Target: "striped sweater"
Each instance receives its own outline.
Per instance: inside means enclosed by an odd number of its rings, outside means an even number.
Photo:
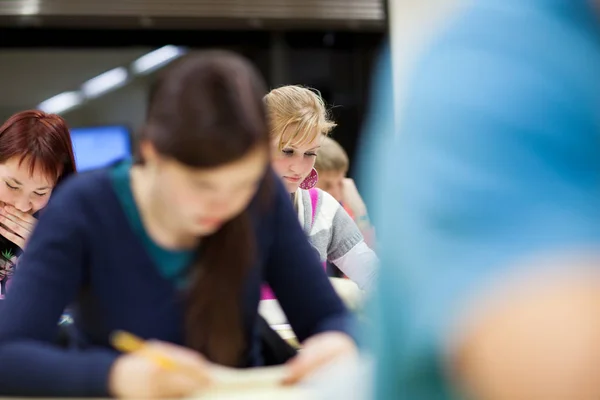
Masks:
[[[317,251],[322,262],[329,261],[336,265],[345,275],[353,281],[363,290],[370,290],[375,282],[378,260],[373,250],[369,248],[356,224],[340,204],[329,194],[319,189],[304,190],[299,188],[295,194],[294,199],[295,205],[301,225],[308,236],[311,244]],[[311,191],[316,194],[311,200]]]

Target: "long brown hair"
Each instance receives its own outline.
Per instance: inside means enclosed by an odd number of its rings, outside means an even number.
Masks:
[[[147,120],[141,132],[141,139],[150,141],[159,153],[193,168],[212,168],[235,161],[261,145],[268,153],[269,145],[267,120],[262,100],[266,90],[260,75],[251,64],[239,56],[226,52],[210,51],[184,57],[162,74],[152,89]],[[255,256],[255,240],[248,210],[223,225],[219,231],[203,239],[190,272],[191,283],[187,305],[185,325],[187,345],[201,352],[213,361],[226,365],[236,366],[241,363],[246,345],[241,313],[243,282]],[[257,195],[263,199],[269,180],[266,173]]]

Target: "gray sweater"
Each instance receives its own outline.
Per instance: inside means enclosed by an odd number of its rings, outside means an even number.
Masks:
[[[370,290],[375,282],[378,266],[378,259],[375,253],[365,242],[363,236],[355,223],[340,204],[331,195],[316,188],[318,194],[314,216],[314,224],[312,220],[312,204],[309,190],[298,189],[295,195],[295,205],[300,222],[312,245],[318,252],[322,262],[329,261],[336,265],[344,274],[358,285],[363,290]]]

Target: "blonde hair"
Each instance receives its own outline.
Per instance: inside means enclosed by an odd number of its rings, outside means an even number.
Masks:
[[[347,173],[349,166],[349,159],[347,153],[339,143],[330,137],[325,137],[317,154],[315,168],[319,173],[324,172],[329,172],[333,171]]]
[[[312,142],[319,135],[327,135],[336,125],[331,119],[319,91],[315,89],[294,85],[289,85],[274,89],[264,97],[270,128],[271,138],[279,138],[279,151],[287,146]],[[292,125],[295,125],[295,131],[284,139],[283,133]]]

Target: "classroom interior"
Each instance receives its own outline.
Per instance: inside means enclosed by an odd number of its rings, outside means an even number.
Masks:
[[[165,398],[243,400],[395,400],[592,400],[600,398],[600,222],[597,201],[600,191],[600,2],[593,0],[417,1],[405,0],[137,0],[131,1],[15,0],[0,3],[0,197],[0,326],[0,400],[23,398]],[[51,147],[11,139],[19,118],[45,122],[46,133],[64,122],[76,171],[69,171],[69,150],[42,157]],[[38,155],[42,163],[59,161],[58,174],[29,194],[27,210],[21,208],[28,179],[36,182]],[[207,260],[229,260],[230,285],[202,263]],[[298,107],[287,121],[282,114],[287,100]],[[29,168],[29,177],[14,179],[22,164]],[[169,188],[180,195],[160,194],[158,182]],[[254,158],[265,166],[252,178]],[[22,288],[40,289],[32,294],[15,293]],[[213,323],[205,335],[199,321]],[[188,184],[178,187],[180,176],[189,176]],[[194,153],[191,143],[207,145]],[[19,142],[28,153],[12,150]],[[8,308],[29,310],[29,316]],[[232,309],[241,315],[226,319]]]

